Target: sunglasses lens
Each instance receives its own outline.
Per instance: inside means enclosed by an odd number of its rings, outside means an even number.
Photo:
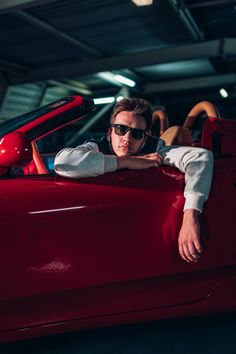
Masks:
[[[144,131],[139,129],[135,129],[135,128],[131,130],[132,137],[137,140],[138,140],[142,139],[144,135]]]
[[[127,126],[123,125],[116,125],[115,128],[115,132],[117,135],[121,135],[122,136],[126,134],[129,128]]]
[[[135,128],[131,128],[125,125],[115,124],[111,126],[113,126],[116,134],[119,135],[124,136],[127,132],[129,129],[131,132],[131,134],[134,139],[139,140],[143,138],[145,134],[145,130]]]

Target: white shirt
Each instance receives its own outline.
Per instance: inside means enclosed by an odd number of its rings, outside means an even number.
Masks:
[[[185,173],[185,185],[184,194],[186,201],[185,200],[184,210],[189,209],[196,209],[202,211],[204,203],[207,199],[210,191],[213,169],[213,156],[212,152],[201,148],[182,146],[160,146],[158,152],[163,158],[163,165],[167,165],[177,167],[180,171]],[[74,178],[89,177],[93,177],[117,170],[117,160],[115,155],[105,155],[99,151],[98,145],[93,142],[88,142],[73,148],[66,148],[60,151],[56,156],[54,166],[56,173],[62,176]]]

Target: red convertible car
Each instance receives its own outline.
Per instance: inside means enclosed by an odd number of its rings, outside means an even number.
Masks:
[[[0,124],[0,194],[1,202],[0,225],[1,229],[0,266],[0,342],[108,325],[236,310],[236,121],[212,117],[207,119],[203,127],[200,145],[213,151],[215,156],[215,169],[210,197],[201,216],[201,235],[204,246],[204,252],[200,262],[191,264],[183,261],[178,252],[177,239],[182,219],[184,175],[176,169],[167,166],[140,171],[123,170],[92,178],[70,179],[58,176],[53,171],[53,154],[40,153],[40,144],[45,140],[52,142],[59,129],[77,124],[78,130],[94,109],[92,100],[74,96],[63,99],[11,120]]]

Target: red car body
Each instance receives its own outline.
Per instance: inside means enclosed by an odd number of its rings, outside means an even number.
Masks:
[[[236,157],[235,148],[236,122],[213,118],[208,120],[204,127],[202,145],[215,150],[216,155],[214,176],[210,197],[201,216],[201,234],[205,250],[199,263],[185,263],[179,255],[177,244],[178,234],[182,220],[184,175],[176,169],[167,166],[141,171],[123,170],[94,178],[70,179],[41,172],[37,161],[31,160],[32,152],[29,144],[82,117],[93,109],[92,105],[78,96],[61,100],[30,116],[8,124],[3,136],[1,129],[0,156],[1,175],[0,184],[1,211],[0,216],[1,233],[0,262],[0,342],[100,326],[173,317],[236,310],[236,220],[235,213],[236,191]],[[23,167],[23,175],[8,172],[16,165]],[[12,158],[17,150],[22,159]],[[213,144],[217,136],[217,150]]]

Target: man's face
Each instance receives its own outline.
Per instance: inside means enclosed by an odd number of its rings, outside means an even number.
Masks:
[[[145,134],[141,134],[141,139],[136,139],[132,136],[132,131],[128,130],[124,135],[117,135],[114,127],[112,127],[110,136],[111,140],[111,144],[114,152],[117,156],[126,156],[133,155],[137,154],[140,150],[145,140]],[[130,128],[134,128],[144,130],[146,130],[146,123],[145,119],[141,116],[133,116],[132,112],[126,111],[122,111],[116,115],[115,119],[112,124],[124,125]],[[133,134],[138,133],[138,137],[140,134],[140,132],[134,132]]]

